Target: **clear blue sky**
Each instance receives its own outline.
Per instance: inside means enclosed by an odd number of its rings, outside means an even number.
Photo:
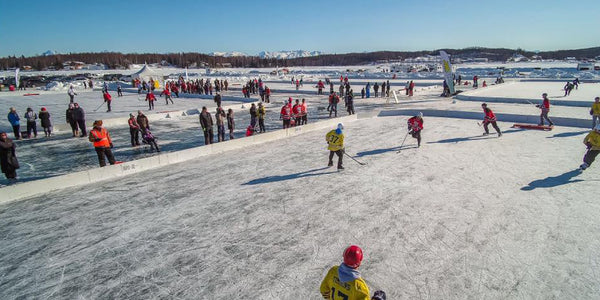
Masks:
[[[295,1],[179,0],[162,1],[150,0],[82,0],[76,1],[0,0],[0,58],[9,55],[28,56],[40,54],[47,50],[55,50],[61,53],[111,51],[130,53],[154,52],[158,53],[185,52],[241,51],[250,54],[256,54],[260,51],[297,50],[317,50],[329,53],[342,53],[386,50],[399,51],[432,50],[442,48],[489,47],[520,48],[527,50],[546,50],[575,49],[600,46],[600,0],[578,0],[573,2],[541,0],[454,1],[450,0],[397,0]]]

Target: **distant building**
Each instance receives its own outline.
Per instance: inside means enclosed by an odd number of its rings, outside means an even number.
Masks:
[[[578,63],[577,68],[577,70],[582,71],[589,71],[594,70],[594,64],[592,63],[585,62],[583,63]]]

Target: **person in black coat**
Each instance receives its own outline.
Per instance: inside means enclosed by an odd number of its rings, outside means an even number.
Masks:
[[[51,131],[52,127],[49,113],[44,106],[43,108],[42,106],[41,110],[38,115],[41,125],[44,130],[45,135],[46,137],[50,137],[51,135]]]
[[[68,108],[66,111],[66,121],[69,125],[70,124],[72,130],[73,136],[74,137],[79,135],[78,130],[78,126],[76,121],[75,120],[73,115],[74,111],[74,104],[72,103],[70,103]]]
[[[211,115],[208,111],[206,107],[203,107],[201,113],[199,117],[201,126],[203,130],[204,134],[205,141],[205,145],[208,145],[213,143],[213,120]]]
[[[15,153],[15,149],[16,147],[12,140],[8,138],[6,132],[0,132],[0,163],[1,171],[5,174],[6,178],[11,181],[15,180],[17,175],[16,170],[19,166]]]
[[[79,103],[74,103],[73,117],[81,131],[81,133],[80,137],[86,137],[87,135],[85,121],[85,113],[83,109],[77,104]]]

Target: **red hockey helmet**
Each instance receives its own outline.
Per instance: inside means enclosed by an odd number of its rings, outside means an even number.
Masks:
[[[350,245],[344,252],[343,259],[344,257],[343,263],[352,268],[358,268],[360,265],[363,258],[363,252],[361,248],[359,246],[355,245]]]

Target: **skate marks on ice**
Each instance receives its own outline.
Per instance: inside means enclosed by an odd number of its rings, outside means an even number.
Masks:
[[[317,176],[338,173],[335,171],[335,167],[324,167],[322,168],[314,169],[306,171],[285,175],[278,175],[268,176],[252,180],[241,185],[254,185],[275,182],[290,180],[307,177]],[[331,169],[334,171],[323,172],[319,172],[326,170]]]
[[[581,182],[586,180],[580,179],[572,179],[582,173],[579,169],[575,169],[564,173],[560,175],[556,176],[550,176],[543,179],[535,180],[531,182],[526,186],[520,189],[524,191],[529,191],[533,190],[537,188],[548,188],[555,187],[571,183]]]
[[[479,135],[467,137],[464,137],[445,139],[433,142],[428,142],[428,144],[432,144],[441,143],[443,144],[448,143],[456,143],[468,141],[486,140],[487,139],[498,138],[497,133],[491,131],[489,135]],[[519,129],[511,129],[502,132],[503,135],[509,133],[520,132],[524,130]]]

